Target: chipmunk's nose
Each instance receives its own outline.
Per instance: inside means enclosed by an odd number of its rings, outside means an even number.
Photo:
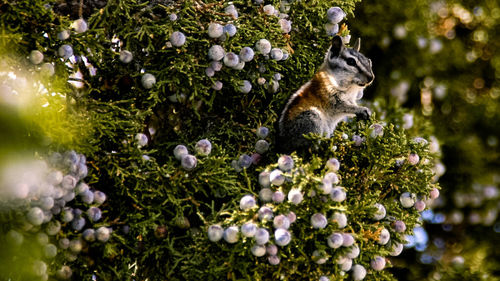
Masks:
[[[374,80],[375,76],[372,72],[371,74],[367,76],[367,81],[368,79],[367,85],[371,84]]]

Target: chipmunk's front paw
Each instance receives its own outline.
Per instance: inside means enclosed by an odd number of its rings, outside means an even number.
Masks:
[[[356,118],[360,120],[368,120],[371,114],[371,112],[368,108],[364,107],[360,107],[360,108],[356,114]]]

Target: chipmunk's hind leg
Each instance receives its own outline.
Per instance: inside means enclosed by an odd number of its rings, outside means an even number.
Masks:
[[[322,121],[320,115],[316,112],[311,110],[307,110],[302,112],[284,126],[283,130],[280,134],[277,145],[280,151],[286,153],[303,148],[306,148],[311,145],[311,141],[308,140],[302,135],[312,133],[319,134],[323,133],[321,127]]]

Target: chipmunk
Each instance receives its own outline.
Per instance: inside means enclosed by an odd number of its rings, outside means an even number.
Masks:
[[[353,48],[347,48],[344,44],[341,37],[337,35],[333,39],[332,44],[326,55],[324,62],[317,73],[313,77],[288,99],[279,119],[277,144],[279,149],[286,153],[310,145],[310,141],[304,138],[304,134],[313,133],[328,137],[332,135],[338,122],[347,116],[355,116],[359,119],[367,120],[371,114],[368,108],[357,105],[356,101],[361,98],[365,87],[371,84],[374,79],[371,60],[359,52],[360,46],[359,38]]]

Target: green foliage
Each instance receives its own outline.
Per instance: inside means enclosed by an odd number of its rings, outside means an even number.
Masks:
[[[299,188],[304,195],[304,201],[296,206],[288,200],[280,204],[273,203],[261,204],[272,208],[275,216],[292,212],[296,213],[297,221],[291,225],[292,241],[288,246],[279,247],[280,266],[269,265],[266,257],[254,257],[249,250],[254,244],[253,239],[240,237],[241,243],[231,244],[221,241],[208,246],[205,234],[197,236],[197,245],[190,250],[198,254],[193,261],[188,261],[185,268],[189,269],[184,277],[189,280],[199,276],[209,276],[203,279],[216,280],[225,278],[269,280],[280,278],[287,280],[315,280],[324,275],[330,276],[334,281],[349,277],[336,264],[336,260],[347,253],[349,248],[332,249],[327,247],[326,238],[334,232],[353,233],[362,252],[355,262],[369,268],[371,259],[376,255],[388,255],[395,243],[404,243],[404,236],[394,231],[391,223],[395,220],[406,221],[408,232],[417,225],[419,216],[416,210],[403,208],[399,202],[400,193],[409,192],[425,197],[433,186],[429,184],[432,176],[432,162],[423,160],[416,167],[406,162],[400,166],[395,161],[407,158],[410,153],[418,153],[422,159],[433,159],[426,146],[416,143],[407,137],[402,129],[395,129],[393,125],[384,128],[384,137],[370,137],[371,130],[367,124],[342,124],[332,139],[321,139],[320,149],[308,157],[302,158],[292,153],[296,168],[284,174],[290,179],[280,186],[273,186],[271,190],[280,190],[286,194],[293,188]],[[325,160],[336,157],[341,162],[341,169],[337,172],[341,180],[340,185],[347,190],[347,199],[339,203],[322,196],[318,187],[328,170],[325,166]],[[260,227],[268,229],[272,234],[273,224],[272,220],[257,220],[258,207],[245,211],[239,210],[237,204],[219,212],[213,223],[220,223],[224,228],[233,225],[240,226],[246,222],[253,221]],[[335,223],[331,223],[324,229],[316,230],[311,227],[310,218],[314,213],[322,213],[328,218],[336,211],[344,213],[348,216],[348,226],[344,229],[338,228]],[[257,173],[245,170],[241,175],[241,182],[248,181],[252,189],[244,192],[258,196],[259,185]],[[380,221],[373,219],[375,202],[383,204],[387,210],[387,219]],[[327,252],[328,262],[321,265],[316,264],[311,257],[314,250],[322,250]],[[382,227],[390,230],[392,243],[384,246],[377,244]],[[370,280],[385,280],[392,277],[385,272],[372,271],[369,275]],[[343,138],[344,134],[351,136],[357,134],[367,139],[360,147],[349,138]],[[265,172],[278,168],[276,163],[265,166]],[[192,269],[191,264],[203,264],[199,269]]]
[[[48,265],[51,274],[64,263],[72,267],[74,280],[88,280],[95,274],[99,280],[193,280],[203,277],[210,280],[231,279],[315,279],[324,274],[337,278],[349,278],[331,263],[346,250],[330,252],[329,264],[317,266],[310,257],[315,248],[326,249],[327,230],[311,232],[308,218],[315,212],[345,211],[349,218],[349,226],[346,231],[355,234],[362,255],[354,261],[368,268],[374,255],[387,255],[391,248],[375,243],[382,226],[388,229],[394,242],[403,243],[403,235],[392,230],[391,222],[395,219],[405,221],[408,235],[418,223],[418,212],[413,209],[403,209],[397,201],[402,192],[411,192],[424,199],[434,185],[432,168],[435,156],[429,147],[412,140],[416,136],[430,137],[431,129],[424,119],[415,118],[415,125],[408,131],[402,130],[405,111],[380,101],[372,105],[381,121],[373,119],[366,123],[349,122],[338,127],[333,138],[325,139],[312,136],[313,141],[321,141],[315,150],[293,155],[297,166],[303,170],[303,174],[295,175],[282,188],[284,192],[297,185],[306,193],[314,190],[326,171],[323,164],[332,156],[341,160],[340,181],[347,191],[347,200],[341,203],[322,204],[319,197],[308,198],[301,206],[280,205],[276,211],[295,210],[299,221],[292,227],[293,243],[282,251],[281,265],[271,267],[264,258],[254,258],[249,252],[249,243],[235,245],[215,244],[207,240],[206,229],[211,224],[223,220],[224,226],[253,218],[254,212],[240,212],[238,202],[242,195],[259,193],[258,172],[276,168],[277,155],[273,152],[272,129],[270,139],[271,149],[257,164],[238,173],[230,165],[243,153],[252,154],[256,140],[255,129],[262,125],[272,128],[288,96],[311,78],[321,63],[330,40],[324,31],[327,8],[339,5],[351,19],[356,1],[290,1],[289,15],[293,28],[289,34],[283,34],[277,17],[263,14],[263,5],[256,5],[251,1],[232,1],[239,13],[237,20],[224,12],[226,1],[199,1],[153,2],[112,0],[88,19],[89,30],[82,33],[70,32],[71,36],[63,42],[56,37],[59,32],[70,28],[71,20],[52,11],[58,1],[0,1],[1,48],[16,46],[3,55],[16,61],[6,64],[12,70],[27,69],[28,76],[54,95],[41,95],[49,101],[49,107],[42,111],[35,104],[38,114],[23,117],[34,124],[28,131],[50,138],[50,142],[34,149],[41,158],[46,152],[73,149],[87,156],[89,175],[85,180],[95,188],[107,193],[105,224],[114,228],[110,242],[91,249],[72,263],[60,255]],[[273,46],[287,51],[291,55],[287,60],[275,61],[259,53],[241,70],[224,67],[211,78],[204,73],[210,62],[206,54],[212,45],[219,44],[228,52],[238,53],[242,47],[252,46],[261,38],[267,38]],[[207,137],[213,146],[211,155],[197,155],[197,167],[191,171],[184,170],[172,152],[176,145],[185,144],[193,155],[195,142]],[[222,41],[208,37],[207,28],[211,22],[235,24],[238,30],[235,36]],[[44,61],[55,65],[56,76],[44,77],[26,58],[34,48],[44,53]],[[371,219],[374,202],[382,202],[388,210],[388,218],[378,223]],[[64,44],[71,45],[78,59],[69,63],[58,56],[58,48]],[[179,47],[170,46],[169,37],[175,30],[186,34],[186,43]],[[140,79],[145,72],[155,75],[157,83],[150,89],[144,88]],[[384,136],[372,138],[370,124],[384,122]],[[369,270],[368,279],[383,280],[392,278],[389,272]],[[418,165],[400,164],[411,153],[419,154],[420,161]],[[269,90],[277,71],[283,75],[278,91]],[[119,60],[121,50],[131,51],[134,59],[128,64]],[[248,80],[254,85],[248,94],[239,90],[242,80]],[[138,133],[146,133],[149,143],[140,147],[135,138]],[[356,134],[366,139],[362,146],[355,146],[351,137]],[[216,91],[211,87],[216,80],[224,82],[222,90]],[[83,88],[66,84],[67,80],[83,82]],[[171,13],[177,13],[177,21],[168,20]],[[281,1],[265,2],[279,8]],[[347,27],[342,26],[341,35],[349,34]],[[263,77],[267,82],[260,86],[258,79]],[[59,233],[56,240],[70,234]],[[122,231],[122,227],[130,227],[130,231]],[[379,81],[385,76],[377,74]]]

